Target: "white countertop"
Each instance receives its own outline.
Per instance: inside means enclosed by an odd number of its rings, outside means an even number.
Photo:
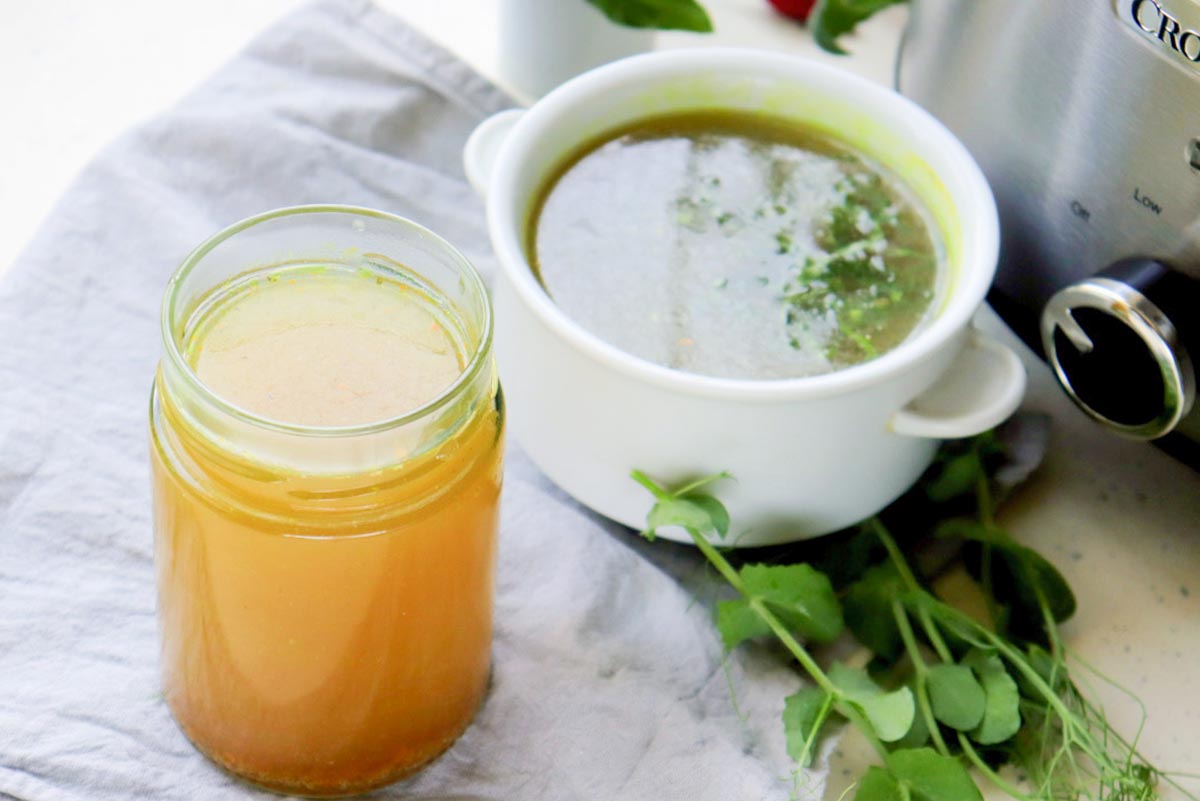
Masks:
[[[1049,413],[1053,419],[1052,442],[1046,465],[1002,513],[1002,522],[1058,565],[1077,591],[1080,612],[1065,628],[1070,645],[1096,666],[1140,695],[1150,719],[1142,738],[1142,750],[1158,767],[1200,771],[1200,693],[1190,681],[1200,662],[1200,475],[1148,446],[1107,435],[1076,411],[1056,387],[1046,367],[1025,353],[1032,383],[1025,407]],[[167,105],[220,64],[271,20],[300,4],[295,0],[215,0],[164,3],[160,0],[123,0],[119,4],[78,0],[45,0],[7,6],[0,28],[0,95],[8,109],[0,134],[0,274],[11,263],[78,169],[113,136]],[[782,49],[833,61],[888,83],[895,41],[904,17],[903,9],[890,9],[850,42],[855,58],[839,59],[818,52],[803,30],[774,15],[763,0],[706,0],[719,33],[710,38],[680,33],[660,35],[660,46],[735,44]],[[384,0],[381,5],[415,24],[494,79],[499,79],[498,0]],[[1098,687],[1111,717],[1129,735],[1137,730],[1137,708],[1108,688]]]

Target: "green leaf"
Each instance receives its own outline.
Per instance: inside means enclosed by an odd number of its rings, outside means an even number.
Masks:
[[[806,542],[806,553],[813,553],[814,557],[808,562],[829,576],[835,587],[841,588],[862,577],[871,566],[887,556],[872,526],[862,524],[853,532],[831,535],[819,541]]]
[[[854,801],[906,801],[897,781],[890,773],[877,766],[870,766],[859,782],[854,797]]]
[[[926,493],[932,501],[943,503],[961,495],[974,493],[978,479],[984,474],[977,454],[973,450],[950,458],[941,465],[939,470],[926,484]]]
[[[862,578],[849,587],[843,600],[845,622],[858,641],[876,654],[893,662],[901,653],[904,645],[892,611],[893,601],[902,596],[906,590],[904,580],[890,562],[870,568],[865,572]]]
[[[586,0],[613,22],[628,27],[682,30],[707,33],[713,30],[711,20],[702,6],[694,0]],[[575,2],[578,0],[555,0],[559,2]]]
[[[971,738],[982,745],[993,745],[1004,741],[1016,734],[1021,724],[1019,691],[1017,683],[1007,671],[1002,661],[997,655],[974,649],[961,662],[970,667],[979,679],[986,696],[986,706],[981,722],[970,734]]]
[[[1029,644],[1026,653],[1026,664],[1056,693],[1060,693],[1066,689],[1068,679],[1066,667],[1043,648],[1035,644]],[[1021,695],[1038,704],[1046,704],[1046,696],[1024,673],[1017,671],[1014,677]]]
[[[974,519],[965,517],[956,517],[947,519],[939,523],[935,531],[935,536],[942,538],[955,538],[997,545],[1002,544],[1005,538],[995,533],[982,523]]]
[[[841,35],[851,32],[858,24],[884,8],[905,0],[820,0],[807,21],[816,41],[823,49],[836,54],[845,54],[845,50],[838,45],[837,40]]]
[[[776,566],[762,565],[744,565],[740,572],[746,596],[761,600],[792,631],[807,639],[819,642],[828,642],[836,638],[844,626],[842,610],[827,576],[806,564]]]
[[[887,757],[888,768],[894,777],[909,790],[910,797],[916,801],[983,801],[980,792],[964,766],[956,759],[939,754],[930,748],[896,750]]]
[[[930,734],[928,726],[922,714],[915,714],[912,725],[907,733],[900,739],[894,742],[894,747],[903,749],[916,748],[926,745],[930,739]]]
[[[911,729],[915,715],[915,702],[911,691],[907,686],[888,692],[876,685],[864,671],[852,668],[840,663],[834,663],[828,674],[829,678],[838,688],[848,702],[852,704],[867,718],[879,739],[885,742],[892,742],[900,739]]]
[[[1056,622],[1063,622],[1075,613],[1076,600],[1070,586],[1058,570],[1035,550],[1017,543],[1005,532],[968,519],[955,518],[944,522],[937,528],[937,536],[961,538],[992,549],[992,576],[993,594],[998,603],[1011,605],[1014,617],[1024,624],[1026,630],[1041,631],[1043,624],[1040,596]],[[972,564],[973,570],[977,575],[982,569],[980,564]]]
[[[717,606],[716,624],[726,650],[732,650],[745,641],[770,634],[771,630],[761,616],[751,608],[746,600],[740,599],[720,601]]]
[[[653,535],[659,527],[676,526],[707,536],[723,537],[728,533],[730,522],[729,515],[723,504],[713,496],[703,493],[693,492],[680,496],[663,498],[656,503],[647,517],[648,534]]]
[[[1019,545],[1003,550],[1003,560],[1013,577],[1014,598],[1019,598],[1024,606],[1039,608],[1038,591],[1045,600],[1055,622],[1062,622],[1070,618],[1076,610],[1076,599],[1067,581],[1051,563],[1031,548]]]
[[[987,701],[985,691],[970,668],[963,665],[944,663],[930,667],[927,678],[928,688],[934,715],[940,722],[957,730],[967,732],[978,726],[982,721]]]
[[[821,728],[827,719],[832,702],[832,697],[819,687],[806,687],[786,698],[783,716],[783,720],[789,756],[803,766],[810,765],[815,755]]]

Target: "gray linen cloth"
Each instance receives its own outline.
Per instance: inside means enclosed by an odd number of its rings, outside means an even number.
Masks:
[[[274,207],[319,202],[367,205],[414,218],[456,243],[487,276],[493,268],[481,204],[464,181],[459,158],[466,136],[479,119],[512,103],[463,64],[364,2],[331,2],[303,9],[277,24],[179,105],[112,144],[85,169],[0,286],[0,798],[40,801],[147,799],[211,800],[272,797],[230,778],[201,757],[176,729],[160,696],[147,455],[147,395],[159,352],[158,311],[166,279],[192,246],[228,223]],[[710,616],[705,571],[692,551],[668,544],[643,545],[634,534],[585,511],[543,478],[512,441],[508,452],[498,571],[493,683],[480,714],[462,739],[426,772],[378,793],[383,798],[564,799],[778,799],[819,794],[821,773],[791,774],[780,721],[783,699],[800,681],[775,655],[754,651],[723,661]]]

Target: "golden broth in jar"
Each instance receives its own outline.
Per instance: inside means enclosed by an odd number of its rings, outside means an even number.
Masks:
[[[490,662],[493,569],[501,469],[503,413],[491,358],[489,309],[482,284],[460,255],[416,225],[368,211],[327,208],[279,212],[219,236],[191,257],[173,281],[163,310],[167,349],[156,383],[151,422],[160,624],[166,701],[183,731],[200,750],[229,771],[272,789],[307,795],[342,795],[370,789],[413,772],[445,750],[467,726],[484,695]],[[398,252],[395,260],[352,247],[338,260],[292,259],[226,276],[242,250],[249,256],[269,241],[289,242],[289,254],[331,236],[351,242],[374,235]]]

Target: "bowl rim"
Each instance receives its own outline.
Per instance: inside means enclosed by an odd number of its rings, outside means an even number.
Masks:
[[[717,399],[769,402],[830,397],[884,381],[928,358],[965,329],[990,287],[999,258],[999,219],[994,197],[983,173],[965,147],[941,122],[910,100],[888,88],[837,67],[791,55],[739,48],[683,48],[637,55],[583,73],[550,92],[521,115],[498,150],[487,198],[488,230],[502,270],[523,303],[557,337],[596,362],[640,382],[682,394]],[[967,189],[959,197],[947,190],[957,211],[963,234],[958,277],[937,316],[895,348],[873,360],[820,375],[781,379],[721,378],[669,368],[627,353],[583,328],[552,300],[535,276],[522,247],[522,223],[528,199],[515,196],[523,170],[523,161],[539,150],[541,138],[574,109],[619,87],[695,79],[698,69],[721,74],[792,81],[850,101],[883,123],[903,119],[915,134],[903,137],[917,155],[935,152],[954,169],[956,182]],[[575,140],[573,148],[604,134],[601,128]],[[566,158],[572,148],[562,148],[559,158]]]

